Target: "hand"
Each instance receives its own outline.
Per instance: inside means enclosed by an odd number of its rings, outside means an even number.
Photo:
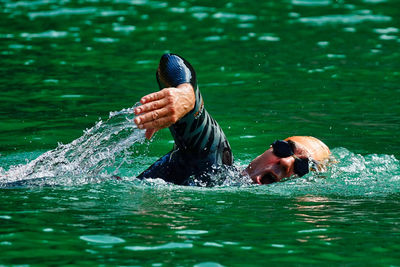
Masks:
[[[149,140],[154,134],[158,130],[169,127],[175,123],[194,108],[195,104],[195,94],[192,85],[188,83],[184,83],[175,88],[166,88],[160,91],[142,97],[140,101],[143,106],[136,107],[134,111],[137,116],[135,117],[134,121],[140,129],[146,129],[145,137]]]

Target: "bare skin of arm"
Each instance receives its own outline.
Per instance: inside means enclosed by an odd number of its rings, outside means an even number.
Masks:
[[[136,115],[134,121],[140,129],[146,129],[145,135],[147,139],[151,139],[155,132],[161,129],[169,127],[178,121],[195,107],[195,96],[193,88],[190,83],[185,83],[175,87],[165,88],[157,92],[152,93],[142,97],[140,101],[143,105],[136,107],[134,111]]]

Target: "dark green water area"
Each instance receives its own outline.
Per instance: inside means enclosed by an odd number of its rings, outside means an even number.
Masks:
[[[23,1],[0,0],[0,266],[22,265],[183,266],[338,266],[400,266],[400,56],[400,2],[396,0],[336,0],[229,1],[85,0],[45,0]],[[160,57],[166,52],[177,53],[189,60],[195,68],[207,110],[219,122],[231,144],[237,167],[243,167],[267,148],[272,141],[294,135],[311,135],[319,138],[329,146],[337,162],[325,172],[266,186],[253,185],[233,172],[223,173],[224,185],[212,188],[175,186],[156,179],[140,181],[134,178],[173,146],[168,129],[161,131],[148,143],[133,123],[132,108],[142,95],[158,90],[154,74]],[[11,187],[6,185],[24,180],[33,182]],[[122,180],[108,179],[115,174]]]

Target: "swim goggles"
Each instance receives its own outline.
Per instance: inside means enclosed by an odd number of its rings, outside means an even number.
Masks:
[[[272,151],[274,155],[280,158],[284,158],[292,156],[295,160],[294,165],[294,173],[301,177],[310,172],[310,159],[306,158],[301,158],[297,157],[294,153],[295,144],[293,141],[275,140],[271,145],[273,150]]]

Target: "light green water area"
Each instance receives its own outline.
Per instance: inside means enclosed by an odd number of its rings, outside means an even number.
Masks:
[[[400,141],[400,2],[396,0],[336,0],[231,1],[85,0],[46,0],[22,1],[0,0],[0,265],[67,265],[186,266],[346,265],[400,266]],[[175,186],[156,179],[140,181],[134,178],[173,146],[168,130],[161,130],[151,142],[144,141],[144,134],[134,126],[132,108],[142,95],[158,90],[155,73],[159,59],[164,52],[178,53],[190,61],[195,68],[207,110],[219,122],[231,144],[237,167],[243,167],[268,147],[272,141],[294,135],[310,135],[318,137],[330,147],[337,162],[325,172],[266,186],[253,185],[244,177],[229,171],[223,174],[224,184],[212,188]],[[121,176],[121,180],[109,179],[113,175]]]

